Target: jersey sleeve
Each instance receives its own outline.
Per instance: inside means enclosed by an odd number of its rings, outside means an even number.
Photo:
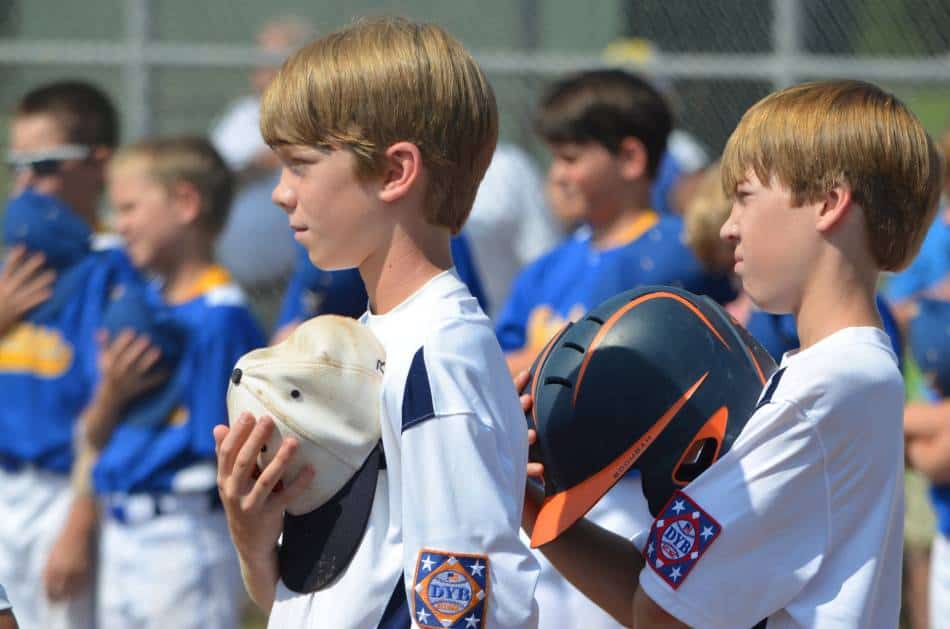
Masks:
[[[717,628],[751,627],[783,608],[798,595],[818,571],[829,543],[830,508],[823,447],[814,428],[795,405],[785,401],[762,405],[730,451],[671,500],[654,521],[644,551],[646,565],[640,574],[640,584],[646,594],[667,612],[690,626]]]
[[[403,403],[401,443],[401,486],[404,576],[415,621],[422,627],[450,626],[440,623],[466,621],[456,626],[487,627],[529,627],[537,623],[537,605],[533,597],[539,566],[518,536],[523,498],[527,452],[526,432],[514,392],[500,388],[502,375],[484,374],[485,364],[497,364],[503,373],[502,357],[496,346],[494,356],[448,355],[428,346],[418,354],[409,376]],[[485,390],[510,396],[511,400],[485,401]]]
[[[191,388],[189,409],[190,423],[193,427],[192,438],[192,449],[199,457],[214,458],[214,444],[212,432],[214,426],[227,420],[226,395],[230,375],[238,359],[246,353],[265,344],[263,334],[250,312],[246,308],[238,306],[222,306],[213,309],[206,318],[207,325],[198,341],[198,355],[196,368],[193,373],[195,379],[190,384]]]

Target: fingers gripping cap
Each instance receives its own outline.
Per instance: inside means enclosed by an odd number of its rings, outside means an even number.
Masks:
[[[294,436],[298,443],[298,450],[281,481],[291,483],[305,465],[312,465],[316,474],[309,488],[288,505],[280,557],[282,579],[294,591],[313,591],[326,586],[342,572],[356,551],[369,515],[382,458],[379,446],[381,435],[379,411],[385,350],[369,329],[350,318],[328,315],[304,321],[283,343],[249,352],[237,362],[227,394],[228,413],[231,424],[244,412],[273,418],[276,429],[260,453],[259,464],[263,468],[274,458],[283,439]]]
[[[534,397],[534,408],[528,420],[537,430],[538,438],[532,458],[544,464],[546,497],[534,527],[532,547],[551,541],[583,515],[633,467],[643,476],[643,491],[655,516],[675,489],[685,486],[727,451],[751,415],[767,377],[776,368],[773,360],[713,301],[670,287],[646,287],[617,295],[590,311],[585,318],[566,328],[543,350],[532,370],[530,389]]]
[[[27,250],[44,254],[46,265],[56,270],[62,270],[77,262],[90,252],[92,233],[91,228],[64,203],[55,197],[36,192],[31,189],[27,189],[7,203],[4,215],[4,241],[9,246],[22,244]]]
[[[183,403],[184,380],[188,375],[178,368],[187,343],[187,331],[171,315],[170,310],[157,293],[152,292],[144,282],[130,280],[114,288],[103,313],[102,326],[112,340],[124,330],[130,330],[136,334],[147,336],[151,345],[160,349],[160,358],[152,368],[151,373],[164,372],[168,377],[162,383],[138,396],[123,411],[123,422],[143,426],[157,427],[163,425]]]

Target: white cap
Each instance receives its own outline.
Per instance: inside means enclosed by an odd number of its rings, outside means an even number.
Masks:
[[[294,479],[304,465],[311,464],[316,472],[312,486],[288,506],[288,513],[295,515],[307,514],[328,502],[361,468],[380,441],[380,394],[386,351],[371,331],[354,319],[326,314],[303,322],[283,343],[249,352],[237,362],[227,393],[228,420],[233,424],[244,411],[259,418],[264,415],[273,417],[276,427],[258,459],[262,468],[274,457],[283,439],[294,436],[300,447],[282,479],[287,484]]]

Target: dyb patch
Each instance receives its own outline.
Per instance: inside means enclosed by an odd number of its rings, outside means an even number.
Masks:
[[[467,554],[427,549],[421,549],[418,556],[413,586],[414,603],[413,614],[419,627],[446,629],[482,629],[485,625],[485,612],[488,602],[490,588],[489,579],[489,561],[486,555]]]

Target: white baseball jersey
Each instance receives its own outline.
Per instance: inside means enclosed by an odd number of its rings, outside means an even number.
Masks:
[[[382,342],[387,352],[381,407],[382,439],[387,468],[380,473],[367,531],[350,565],[331,586],[314,594],[295,594],[280,582],[269,622],[271,627],[324,626],[358,628],[408,626],[410,611],[414,626],[464,629],[536,627],[538,610],[534,595],[539,566],[519,537],[527,458],[526,424],[490,322],[453,269],[437,276],[399,306],[385,315],[365,314],[362,320]]]
[[[646,566],[639,580],[646,594],[669,613],[691,626],[708,627],[826,628],[897,627],[900,602],[903,523],[903,384],[888,336],[880,328],[846,328],[797,353],[787,354],[764,390],[758,408],[729,452],[672,499],[656,519],[646,542]]]

